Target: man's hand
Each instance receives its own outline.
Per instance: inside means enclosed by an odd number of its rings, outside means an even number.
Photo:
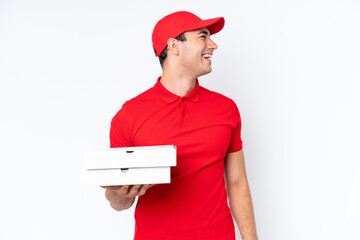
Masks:
[[[144,195],[149,188],[155,185],[156,184],[147,184],[145,185],[128,185],[110,186],[101,186],[101,187],[106,189],[107,190],[116,192],[120,197],[128,198],[132,198],[137,196],[141,196]]]
[[[144,195],[149,188],[155,185],[156,184],[148,184],[144,185],[132,185],[110,186],[100,186],[105,189],[106,189],[105,195],[108,200],[110,203],[111,207],[118,211],[124,210],[130,208],[134,202],[136,196],[140,196]]]

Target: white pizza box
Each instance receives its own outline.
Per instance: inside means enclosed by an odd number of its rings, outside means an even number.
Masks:
[[[124,185],[147,184],[157,184],[170,183],[170,167],[159,167],[157,168],[129,168],[125,170],[123,169],[117,169],[95,170],[87,170],[83,169],[80,173],[80,180],[81,186],[109,186]]]
[[[157,167],[172,166],[176,166],[176,147],[173,145],[163,145],[159,146],[130,147],[120,148],[112,148],[104,150],[94,151],[84,153],[84,161],[85,169],[100,169],[123,168],[146,167]]]
[[[83,186],[100,186],[123,185],[146,184],[170,183],[170,166],[176,166],[176,147],[173,145],[163,145],[161,146],[129,147],[123,148],[112,148],[104,150],[86,152],[84,155],[84,161],[85,169],[80,171],[80,184]]]

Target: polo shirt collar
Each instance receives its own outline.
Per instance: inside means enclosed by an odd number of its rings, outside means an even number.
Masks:
[[[182,98],[187,99],[192,102],[199,102],[200,88],[200,86],[198,82],[198,79],[196,79],[196,84],[195,86],[190,93],[188,93],[185,97],[181,97],[167,90],[160,82],[161,76],[157,79],[157,83],[154,86],[154,87],[159,95],[166,103],[170,104],[175,102],[179,99]]]

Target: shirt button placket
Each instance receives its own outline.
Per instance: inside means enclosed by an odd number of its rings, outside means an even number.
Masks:
[[[181,98],[180,105],[180,127],[181,129],[183,125],[184,115],[184,103],[185,99],[183,98]]]

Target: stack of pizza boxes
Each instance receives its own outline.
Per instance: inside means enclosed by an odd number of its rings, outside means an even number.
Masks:
[[[84,155],[84,161],[85,169],[80,170],[80,185],[85,186],[105,186],[124,185],[149,184],[170,183],[171,175],[170,173],[171,167],[176,166],[176,147],[173,145],[164,145],[160,146],[131,147],[121,148],[111,148],[106,150],[86,152]]]

